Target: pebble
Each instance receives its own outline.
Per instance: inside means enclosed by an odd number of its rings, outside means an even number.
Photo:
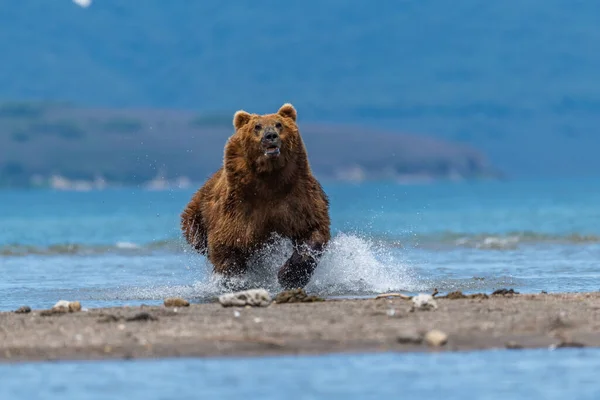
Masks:
[[[264,289],[253,289],[220,295],[218,299],[221,305],[225,307],[238,306],[265,307],[271,304],[271,298],[268,292]]]
[[[464,299],[488,299],[489,297],[487,294],[483,293],[478,293],[466,295],[461,291],[456,291],[448,293],[446,296],[440,297],[442,298],[451,299],[449,300]]]
[[[182,298],[173,297],[175,298],[168,298],[164,300],[164,306],[169,307],[187,307],[191,304],[186,300]]]
[[[579,342],[567,341],[561,341],[557,346],[556,344],[556,348],[580,348],[585,347],[585,344]]]
[[[417,332],[407,332],[400,334],[397,338],[397,342],[398,342],[402,344],[421,344],[423,341],[423,335]]]
[[[51,310],[53,311],[60,312],[65,312],[65,313],[69,311],[69,304],[70,302],[66,300],[59,300],[52,308]]]
[[[156,321],[159,319],[158,318],[147,312],[141,312],[126,318],[125,317],[125,321],[130,321],[128,322],[137,321]]]
[[[318,302],[325,301],[324,299],[318,296],[314,295],[308,295],[304,289],[298,288],[284,291],[278,294],[275,298],[275,303],[291,303],[314,302]]]
[[[76,312],[80,311],[82,309],[81,304],[79,301],[74,301],[60,300],[52,307],[51,311],[59,313]]]
[[[505,346],[508,349],[522,349],[523,347],[523,346],[514,341],[510,341],[506,343]]]
[[[410,300],[411,298],[412,297],[401,293],[391,292],[393,293],[386,293],[380,294],[375,297],[376,300],[385,298],[394,297],[400,298],[406,300]]]
[[[510,296],[515,295],[520,293],[513,290],[515,289],[510,289],[502,288],[504,289],[499,289],[493,292],[492,295],[495,296]]]
[[[69,302],[68,308],[69,312],[76,312],[81,311],[82,307],[80,302],[78,301],[72,301],[74,302]]]
[[[28,306],[22,306],[17,309],[17,310],[13,311],[18,314],[22,314],[29,313],[31,312],[31,308]]]
[[[437,309],[437,303],[432,295],[426,294],[420,294],[413,297],[412,300],[413,305],[412,308],[418,310],[428,310]]]
[[[429,346],[438,347],[442,346],[447,343],[448,338],[447,334],[439,330],[434,329],[426,333],[425,337],[425,341]]]

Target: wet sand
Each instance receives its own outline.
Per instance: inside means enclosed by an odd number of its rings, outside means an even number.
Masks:
[[[255,356],[285,354],[316,354],[338,352],[422,351],[454,351],[499,348],[574,347],[600,347],[600,291],[595,293],[515,295],[460,299],[436,298],[438,308],[430,311],[410,311],[412,302],[401,298],[338,300],[310,303],[274,304],[264,308],[224,307],[217,303],[199,304],[177,308],[161,306],[102,308],[45,316],[37,309],[25,314],[0,312],[0,359],[4,362],[46,360],[229,356]],[[423,334],[432,329],[443,331],[448,335],[447,344],[432,347],[422,340]]]

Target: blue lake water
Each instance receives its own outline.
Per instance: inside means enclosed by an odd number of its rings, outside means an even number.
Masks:
[[[330,197],[334,238],[307,290],[326,296],[367,296],[389,290],[422,291],[438,290],[489,291],[508,286],[522,292],[591,291],[600,289],[600,185],[593,181],[470,182],[466,183],[406,186],[390,183],[324,184]],[[597,399],[600,389],[595,372],[600,366],[600,353],[593,349],[502,351],[444,354],[331,355],[315,357],[271,357],[256,359],[187,359],[175,360],[37,363],[0,366],[0,398],[31,399],[43,392],[46,398],[112,398],[125,391],[132,400],[156,398],[195,398],[199,396],[210,398],[335,398],[356,399],[391,395],[489,399],[550,398]],[[87,307],[160,303],[165,296],[180,295],[201,302],[219,293],[220,288],[205,260],[188,249],[179,233],[179,214],[193,190],[149,191],[138,189],[118,189],[96,192],[0,191],[0,310],[10,310],[25,304],[35,308],[47,308],[60,299],[78,299]],[[284,241],[258,260],[249,280],[274,292],[278,290],[273,273],[290,251]]]
[[[307,290],[326,296],[367,296],[389,290],[420,291],[440,290],[489,291],[508,286],[522,292],[593,291],[600,289],[600,185],[593,181],[524,181],[520,182],[488,182],[406,186],[391,183],[345,184],[325,184],[331,203],[333,239]],[[179,233],[179,214],[192,194],[192,190],[148,191],[137,189],[116,189],[95,192],[21,191],[0,191],[0,310],[9,310],[25,304],[35,308],[49,307],[59,299],[79,299],[88,307],[160,302],[165,296],[180,295],[201,302],[219,293],[220,288],[204,258],[189,250]],[[264,286],[273,292],[279,291],[274,272],[290,253],[289,245],[284,241],[262,255],[248,279],[252,284]]]
[[[598,399],[600,395],[597,372],[600,368],[600,349],[565,349],[553,351],[542,349],[521,351],[496,351],[432,354],[398,354],[301,356],[217,359],[181,359],[85,362],[32,363],[13,365],[0,365],[0,399],[113,399],[126,395],[129,400],[206,398],[224,400],[244,398],[269,400],[284,399],[328,399],[415,398],[474,399],[546,399]]]

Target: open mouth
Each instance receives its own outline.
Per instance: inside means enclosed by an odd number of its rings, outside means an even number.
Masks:
[[[270,146],[265,149],[265,156],[271,157],[275,157],[279,156],[280,152],[280,151],[279,147],[275,146]]]

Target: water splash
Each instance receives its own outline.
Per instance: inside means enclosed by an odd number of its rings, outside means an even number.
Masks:
[[[403,258],[399,249],[391,247],[384,242],[380,242],[356,235],[346,234],[339,234],[332,240],[317,269],[307,289],[328,296],[338,296],[363,295],[400,290],[411,291],[418,290],[419,284],[414,272]]]
[[[93,0],[72,0],[73,2],[74,3],[83,8],[87,8],[91,5],[92,1]]]
[[[330,242],[306,290],[312,293],[327,297],[336,296],[352,297],[376,294],[387,291],[397,290],[412,291],[419,290],[420,286],[414,272],[401,257],[399,249],[388,246],[385,242],[379,242],[352,234],[338,234]],[[189,297],[199,301],[205,301],[228,291],[263,287],[273,295],[283,290],[277,281],[277,272],[293,251],[292,243],[287,239],[275,238],[272,242],[259,251],[250,261],[247,273],[238,278],[226,280],[220,276],[211,273],[211,267],[204,258],[192,252],[188,253],[189,268],[198,270],[199,280],[190,285],[180,285],[137,288],[123,288],[120,292],[112,294],[122,299],[143,299],[150,300],[173,296]]]

